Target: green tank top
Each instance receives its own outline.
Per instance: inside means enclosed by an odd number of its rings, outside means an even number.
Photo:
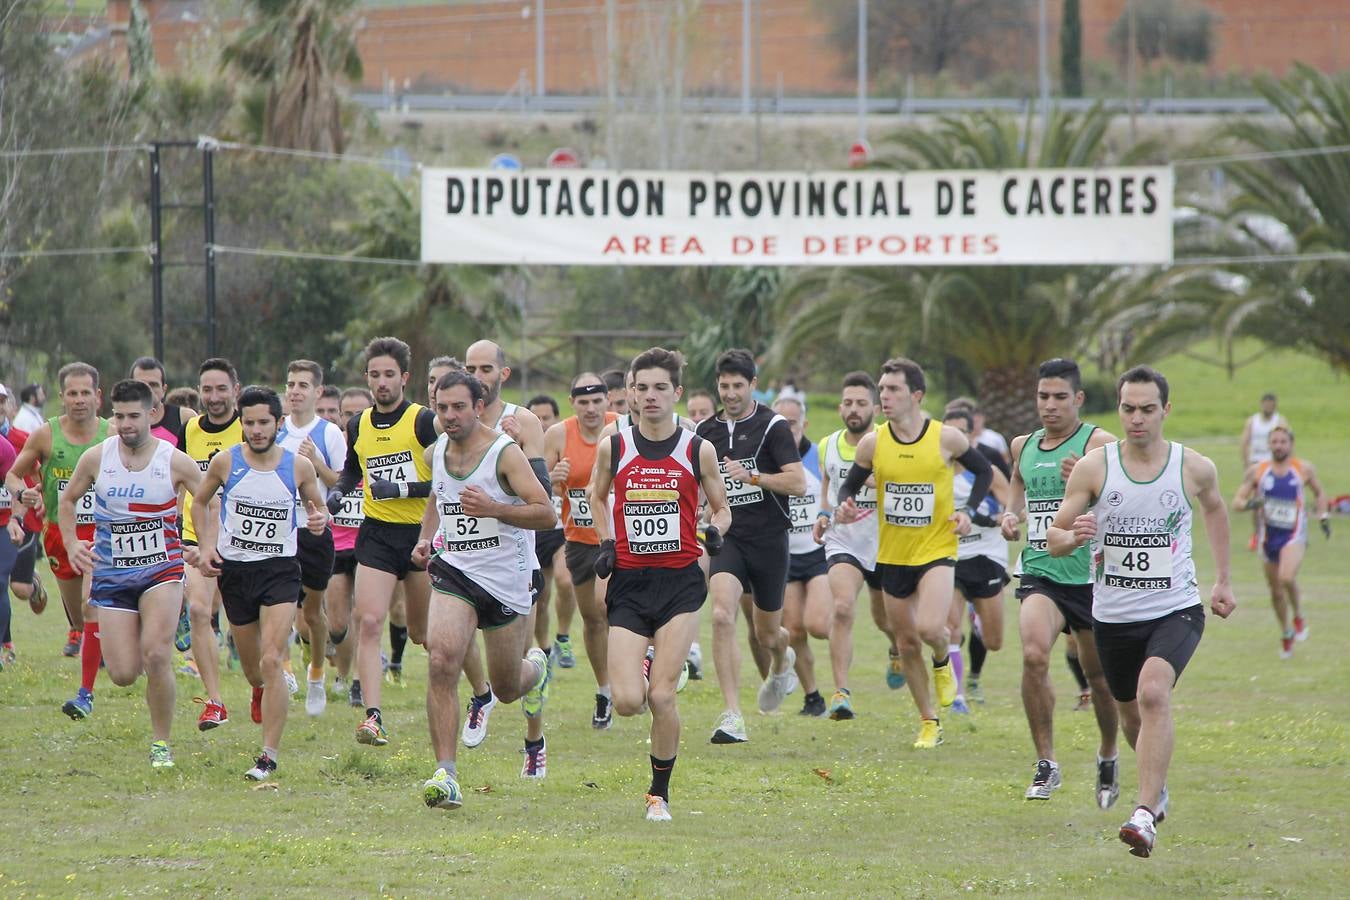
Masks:
[[[51,455],[42,469],[42,486],[47,522],[57,522],[59,495],[71,477],[81,455],[88,449],[104,441],[108,433],[108,420],[99,417],[95,439],[85,444],[73,444],[64,435],[57,416],[48,420],[52,435]],[[77,503],[77,523],[87,524],[92,522],[92,509],[81,511]]]
[[[1065,482],[1060,473],[1061,460],[1069,453],[1082,457],[1088,442],[1096,427],[1083,421],[1074,433],[1051,450],[1040,447],[1046,431],[1041,427],[1029,436],[1022,449],[1018,463],[1019,473],[1025,485],[1027,525],[1027,545],[1021,552],[1020,563],[1023,572],[1066,585],[1090,584],[1090,547],[1084,544],[1067,557],[1051,557],[1047,549],[1046,536],[1064,496]]]

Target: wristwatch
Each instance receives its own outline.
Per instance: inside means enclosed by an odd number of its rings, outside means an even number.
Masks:
[[[751,475],[750,480],[750,484],[753,486],[759,486],[760,482],[760,477],[758,473],[756,473]]]

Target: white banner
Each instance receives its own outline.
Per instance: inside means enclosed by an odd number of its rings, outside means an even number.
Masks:
[[[727,173],[642,171],[425,169],[422,184],[422,259],[427,262],[500,264],[633,265],[1056,265],[1169,263],[1172,259],[1173,173],[1169,166],[1127,168],[934,171],[766,172]]]

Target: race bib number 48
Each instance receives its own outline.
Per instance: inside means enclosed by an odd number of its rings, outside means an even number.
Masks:
[[[1172,536],[1166,533],[1122,535],[1108,532],[1103,536],[1103,583],[1109,587],[1140,590],[1169,590],[1172,586]]]
[[[884,486],[885,497],[884,506],[885,521],[891,525],[903,527],[925,527],[931,525],[935,508],[935,489],[933,483],[904,483],[886,482]]]

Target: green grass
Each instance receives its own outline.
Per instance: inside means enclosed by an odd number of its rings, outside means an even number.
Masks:
[[[1021,800],[1034,761],[1019,700],[1015,601],[1008,599],[1007,645],[987,663],[976,732],[948,720],[946,744],[933,754],[911,750],[916,721],[908,696],[883,687],[884,646],[864,614],[859,621],[854,683],[859,718],[850,723],[800,719],[796,693],[782,716],[749,715],[750,744],[717,748],[705,742],[721,705],[714,680],[695,683],[679,698],[686,729],[673,784],[674,823],[655,828],[642,821],[641,797],[647,782],[646,722],[630,719],[601,734],[589,728],[591,679],[584,662],[559,676],[548,711],[549,779],[540,786],[518,778],[522,723],[516,707],[498,707],[487,743],[459,755],[466,806],[451,815],[424,809],[418,789],[432,769],[423,710],[426,658],[410,647],[408,689],[386,689],[385,708],[393,742],[383,750],[355,745],[356,711],[336,706],[314,721],[294,702],[274,789],[253,790],[241,777],[257,748],[258,729],[247,718],[248,687],[236,672],[224,678],[232,723],[207,735],[193,729],[196,685],[181,677],[174,741],[178,769],[154,774],[147,765],[148,723],[139,687],[117,690],[101,679],[94,718],[73,724],[58,712],[76,685],[77,665],[58,656],[64,622],[55,604],[40,618],[15,610],[19,663],[0,674],[0,750],[9,821],[0,832],[0,896],[236,893],[340,896],[451,893],[474,895],[847,895],[1198,896],[1344,896],[1350,831],[1345,783],[1350,771],[1350,664],[1342,648],[1350,626],[1345,560],[1350,524],[1343,519],[1331,544],[1314,536],[1302,580],[1313,635],[1290,662],[1277,660],[1277,634],[1254,555],[1245,551],[1246,522],[1234,519],[1234,574],[1240,608],[1230,621],[1214,621],[1175,695],[1177,751],[1169,778],[1173,805],[1153,860],[1137,860],[1114,838],[1135,787],[1133,756],[1123,753],[1124,798],[1112,812],[1098,812],[1090,797],[1095,728],[1089,715],[1072,713],[1070,676],[1059,661],[1052,668],[1060,696],[1055,732],[1066,785],[1048,804]],[[1236,430],[1262,390],[1275,389],[1300,433],[1300,445],[1336,492],[1350,491],[1350,467],[1335,428],[1350,417],[1350,395],[1313,362],[1273,355],[1230,384],[1215,370],[1166,360],[1176,406],[1171,434],[1215,455],[1227,495],[1237,488]],[[1206,542],[1198,538],[1203,582],[1212,577]],[[829,690],[825,647],[817,645],[817,670]],[[708,614],[702,641],[711,674]],[[742,702],[753,709],[753,684],[745,684]]]

